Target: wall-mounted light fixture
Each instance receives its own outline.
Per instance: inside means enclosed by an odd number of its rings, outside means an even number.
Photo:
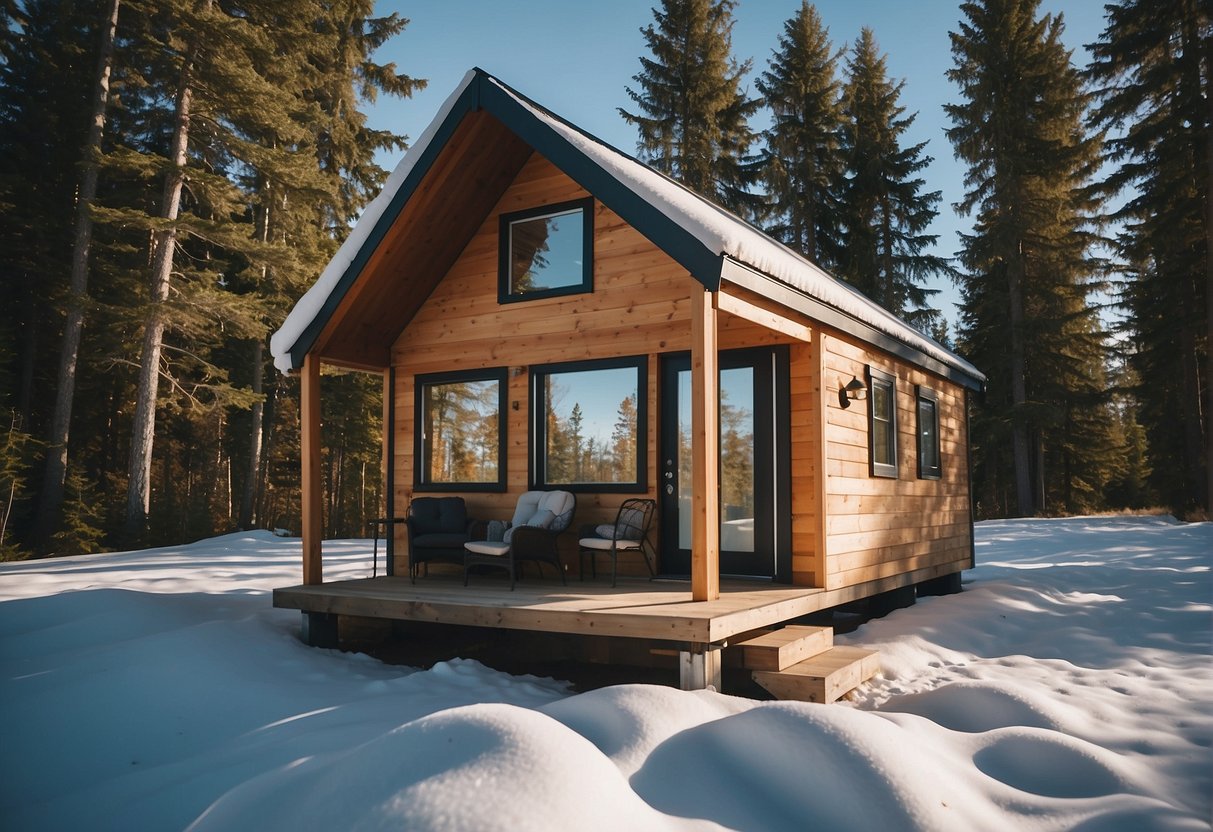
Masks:
[[[849,408],[851,400],[863,400],[866,396],[867,387],[864,382],[853,376],[852,380],[840,388],[838,392],[839,406],[844,409]]]

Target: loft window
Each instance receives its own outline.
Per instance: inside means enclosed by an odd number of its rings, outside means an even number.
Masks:
[[[506,418],[505,402],[507,385],[505,368],[419,375],[415,378],[415,422],[414,487],[422,491],[504,491],[506,486],[505,472]]]
[[[503,303],[588,292],[592,291],[593,237],[593,199],[587,198],[501,215],[500,220],[499,243],[499,302]]]
[[[938,401],[935,392],[923,386],[918,386],[916,395],[917,405],[917,427],[918,477],[924,479],[939,479],[942,475],[941,464]]]
[[[531,482],[535,488],[556,488],[586,492],[643,492],[647,490],[647,357],[640,357],[556,364],[531,368],[532,400]]]
[[[893,375],[868,367],[869,391],[869,433],[871,472],[873,476],[894,478],[898,477],[897,456],[896,381]]]

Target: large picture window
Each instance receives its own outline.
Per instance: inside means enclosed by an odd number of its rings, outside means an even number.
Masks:
[[[535,488],[554,487],[576,491],[607,492],[644,492],[647,488],[647,358],[631,358],[549,365],[531,368],[532,396],[532,443],[531,480]]]
[[[928,388],[918,385],[916,394],[917,408],[918,477],[925,479],[938,479],[942,477],[940,446],[938,402],[936,394]]]
[[[869,389],[869,432],[871,471],[873,476],[894,478],[898,476],[897,459],[896,381],[894,376],[869,367],[868,371]]]
[[[491,491],[506,490],[505,460],[506,422],[505,418],[506,370],[502,369],[453,373],[418,375],[415,381],[415,489],[436,491],[469,490]]]
[[[589,198],[501,215],[499,238],[499,299],[501,303],[586,292],[592,291],[593,236],[593,200]]]

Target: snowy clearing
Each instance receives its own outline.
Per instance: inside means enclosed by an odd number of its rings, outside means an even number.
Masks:
[[[1158,830],[1209,829],[1213,791],[1213,527],[1151,516],[978,523],[978,568],[966,574],[964,594],[923,600],[837,640],[880,648],[885,672],[842,706],[768,702],[644,685],[616,686],[573,696],[561,681],[509,675],[460,659],[421,672],[353,654],[307,648],[297,638],[299,614],[271,608],[269,591],[298,581],[300,542],[263,533],[235,534],[173,548],[0,565],[0,827],[6,830],[471,829],[619,829]],[[325,543],[326,578],[356,578],[369,573],[369,541]]]

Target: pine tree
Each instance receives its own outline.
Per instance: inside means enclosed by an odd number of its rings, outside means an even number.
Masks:
[[[932,160],[922,154],[926,142],[902,148],[901,141],[916,115],[906,116],[898,101],[904,83],[888,79],[885,58],[880,54],[871,30],[864,27],[847,60],[847,77],[843,94],[844,125],[843,146],[847,180],[842,192],[843,244],[839,266],[840,275],[877,303],[926,332],[934,325],[940,314],[929,307],[930,297],[938,292],[923,285],[929,276],[951,272],[945,259],[924,252],[938,238],[925,232],[937,214],[940,192],[921,193],[925,181],[918,175]]]
[[[966,194],[958,209],[977,213],[973,235],[962,235],[962,349],[991,377],[984,401],[972,424],[976,461],[975,485],[986,512],[1028,515],[1052,509],[1057,501],[1069,510],[1091,506],[1102,491],[1113,440],[1105,409],[1102,332],[1087,300],[1093,269],[1088,250],[1093,238],[1088,227],[1097,208],[1088,188],[1099,153],[1099,138],[1087,135],[1082,122],[1087,102],[1080,77],[1062,43],[1063,20],[1056,16],[1037,17],[1038,0],[976,0],[961,5],[964,18],[951,36],[954,66],[947,75],[959,86],[962,102],[945,108],[954,125],[947,131],[958,157],[969,165]],[[1014,500],[1004,493],[1013,479]]]
[[[1129,199],[1110,217],[1122,228],[1116,243],[1129,277],[1120,297],[1128,314],[1127,329],[1135,347],[1129,355],[1138,380],[1136,391],[1153,469],[1152,482],[1168,505],[1183,512],[1199,504],[1213,517],[1213,445],[1209,414],[1213,412],[1213,355],[1208,338],[1213,325],[1213,116],[1209,103],[1213,84],[1213,24],[1208,3],[1197,0],[1119,0],[1106,6],[1107,25],[1093,49],[1088,75],[1098,86],[1094,121],[1113,130],[1105,158],[1116,166],[1103,184],[1110,194],[1129,192]]]
[[[787,21],[767,69],[755,83],[772,115],[772,125],[763,134],[765,146],[759,155],[758,166],[773,209],[766,225],[769,233],[810,259],[828,268],[835,268],[841,253],[838,223],[843,172],[840,146],[842,125],[841,87],[836,75],[836,54],[815,6],[804,0],[795,16]]]
[[[663,0],[660,9],[652,9],[656,22],[641,29],[653,58],[640,57],[642,71],[633,77],[639,88],[625,90],[637,106],[636,114],[619,109],[621,117],[639,129],[638,149],[643,160],[695,191],[743,217],[755,216],[763,201],[748,190],[757,178],[748,156],[754,137],[747,120],[756,112],[761,101],[748,99],[740,87],[751,62],[738,63],[731,55],[734,0]]]
[[[82,148],[82,170],[76,206],[66,318],[61,343],[59,367],[55,386],[56,394],[46,458],[46,467],[39,496],[34,541],[39,548],[46,548],[59,517],[68,470],[68,444],[81,340],[88,295],[89,252],[92,241],[92,205],[97,193],[102,135],[109,98],[114,49],[120,0],[109,0],[104,23],[99,27],[101,35],[88,133]],[[74,487],[79,495],[87,486],[77,473]]]

